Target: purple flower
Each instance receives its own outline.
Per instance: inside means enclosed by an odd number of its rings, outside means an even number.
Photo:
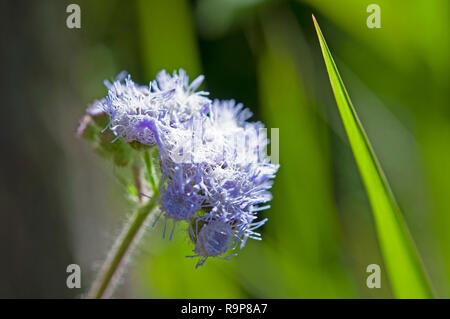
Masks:
[[[204,263],[208,257],[218,257],[226,253],[230,247],[231,242],[233,237],[233,230],[230,224],[226,222],[222,221],[212,221],[211,223],[205,224],[199,232],[196,244],[194,251],[197,255],[190,257],[201,257],[197,263],[196,268],[204,264]]]
[[[199,193],[199,188],[196,184],[195,175],[192,176],[184,171],[182,165],[176,165],[171,173],[169,177],[165,177],[167,182],[161,185],[161,198],[160,200],[162,207],[168,218],[172,218],[176,221],[183,220],[190,220],[197,211],[201,208],[203,200]]]
[[[270,190],[279,165],[271,164],[265,152],[268,141],[263,123],[247,121],[253,114],[241,104],[236,104],[234,100],[212,102],[204,91],[195,92],[203,80],[201,75],[191,83],[185,71],[180,70],[170,75],[162,70],[148,87],[136,85],[129,76],[121,74],[113,84],[107,83],[108,95],[98,103],[101,109],[110,116],[109,127],[117,137],[121,137],[128,142],[136,141],[148,145],[156,145],[158,149],[159,162],[162,173],[159,200],[164,216],[176,222],[185,220],[189,222],[191,235],[195,245],[194,251],[199,260],[197,267],[203,264],[208,257],[227,258],[222,256],[231,248],[239,244],[243,248],[248,238],[260,239],[260,235],[254,231],[265,223],[268,219],[258,220],[258,212],[271,207],[267,204],[272,198]]]
[[[150,93],[148,88],[138,86],[132,81],[130,75],[123,80],[122,73],[113,84],[105,83],[109,88],[107,96],[100,101],[99,107],[111,117],[108,126],[111,130],[118,138],[122,137],[127,142],[137,141],[143,144],[150,145],[155,144],[154,132],[148,124],[157,114],[157,110],[150,101],[158,98],[162,101],[164,98],[163,94],[157,95]]]
[[[154,126],[149,124],[153,120],[158,121],[161,126],[182,127],[183,122],[187,121],[193,117],[199,117],[209,110],[210,100],[204,96],[207,92],[193,92],[201,84],[203,77],[199,77],[189,85],[187,76],[184,70],[180,70],[178,75],[175,71],[171,77],[164,71],[159,72],[156,80],[151,83],[150,87],[136,85],[125,72],[120,73],[113,83],[104,82],[108,89],[108,95],[100,101],[99,107],[110,116],[111,120],[108,126],[118,138],[121,137],[128,142],[136,141],[148,145],[156,144]]]
[[[211,112],[200,120],[192,120],[181,130],[177,128],[168,130],[162,139],[160,147],[160,162],[163,171],[170,181],[178,180],[177,185],[183,180],[191,186],[186,193],[179,187],[178,192],[185,198],[196,198],[197,208],[203,210],[199,217],[193,213],[189,216],[195,220],[191,229],[196,246],[194,251],[200,258],[199,266],[209,257],[218,257],[229,249],[218,249],[212,242],[215,233],[230,234],[230,239],[244,248],[247,238],[260,239],[259,234],[254,231],[264,224],[267,220],[257,221],[257,212],[271,206],[261,206],[272,199],[270,190],[278,165],[270,164],[266,154],[262,152],[268,144],[262,123],[253,123],[245,121],[252,115],[249,110],[231,100],[222,102],[216,100],[212,105]],[[178,206],[179,202],[172,202],[173,197],[163,198],[164,207]],[[175,179],[174,167],[183,167],[177,171],[184,171]],[[192,201],[188,200],[184,203],[192,208]],[[197,226],[200,221],[203,226],[198,230]],[[171,217],[170,212],[166,210],[166,216]],[[210,235],[199,235],[203,232]],[[208,226],[214,224],[214,228]],[[168,190],[163,189],[162,193]]]

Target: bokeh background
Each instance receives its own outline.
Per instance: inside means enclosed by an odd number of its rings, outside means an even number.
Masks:
[[[273,188],[274,199],[270,210],[263,213],[270,220],[262,229],[264,241],[251,241],[232,261],[208,260],[204,267],[194,270],[195,260],[185,257],[193,250],[183,227],[178,227],[173,241],[163,240],[160,226],[149,230],[114,297],[162,298],[391,298],[392,294],[379,249],[369,204],[336,108],[311,19],[314,12],[328,42],[358,113],[390,182],[424,262],[437,296],[450,297],[450,174],[449,43],[450,5],[449,1],[325,0],[273,1],[255,0],[75,1],[81,8],[81,29],[68,29],[66,7],[74,1],[43,0],[39,1],[0,1],[1,70],[0,267],[0,298],[78,298],[86,291],[131,208],[112,162],[98,157],[85,142],[74,137],[78,123],[88,103],[107,94],[102,80],[113,79],[121,70],[127,70],[138,83],[148,83],[159,70],[185,68],[192,79],[201,73],[206,76],[205,88],[216,98],[233,98],[245,104],[269,127],[280,129],[280,169]],[[82,289],[66,288],[66,266],[73,263],[80,264],[82,271]],[[382,285],[380,289],[368,289],[366,267],[373,262],[382,266]],[[372,3],[381,6],[381,29],[368,29],[366,7]]]

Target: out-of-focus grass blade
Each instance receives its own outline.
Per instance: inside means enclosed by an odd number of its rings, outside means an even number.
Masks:
[[[433,298],[432,292],[417,251],[408,230],[402,215],[387,181],[349,97],[321,31],[316,20],[313,15],[313,19],[333,91],[344,126],[373,210],[376,227],[383,255],[394,294],[397,298]]]
[[[170,74],[174,70],[181,68],[185,69],[192,81],[201,71],[201,67],[195,34],[190,2],[186,0],[167,0],[163,1],[153,0],[141,0],[137,2],[137,12],[139,20],[141,48],[143,53],[143,60],[146,73],[151,78],[155,76],[158,71],[165,68]]]
[[[270,220],[264,228],[262,243],[248,243],[248,247],[240,253],[238,270],[242,281],[251,294],[265,298],[353,298],[357,296],[354,283],[344,263],[345,257],[342,253],[344,241],[333,196],[333,185],[328,128],[317,112],[314,101],[310,98],[305,80],[307,76],[304,66],[308,65],[308,56],[301,54],[297,40],[303,38],[302,30],[293,13],[286,7],[274,14],[266,13],[260,15],[261,37],[251,42],[257,61],[258,89],[261,119],[269,128],[280,128],[279,150],[281,167],[278,173],[272,190],[273,198],[271,209],[261,214]],[[276,145],[276,140],[269,129],[271,145]]]

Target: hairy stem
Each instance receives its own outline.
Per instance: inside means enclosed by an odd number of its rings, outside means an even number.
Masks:
[[[140,237],[145,226],[148,218],[151,218],[157,207],[157,201],[153,200],[149,200],[144,204],[138,207],[136,211],[132,215],[111,249],[87,297],[91,299],[107,298],[111,296],[118,280],[123,272],[128,259]]]
[[[132,170],[134,182],[138,193],[138,198],[140,203],[144,202],[143,201],[144,193],[144,186],[142,182],[142,171],[141,166],[135,163],[132,167]]]
[[[144,160],[147,171],[148,177],[150,181],[152,189],[154,193],[157,191],[157,187],[156,182],[154,178],[152,162],[153,156],[153,150],[149,150],[151,151],[145,151],[144,154]]]

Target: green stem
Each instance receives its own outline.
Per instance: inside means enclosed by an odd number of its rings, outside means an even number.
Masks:
[[[106,259],[87,297],[91,299],[107,298],[111,295],[118,280],[128,259],[140,237],[141,231],[146,224],[146,220],[150,217],[151,213],[155,211],[157,206],[157,201],[153,200],[150,200],[138,208],[129,219],[122,232],[116,241]]]
[[[150,153],[151,152],[153,152],[153,150],[149,151],[145,151],[144,154],[144,161],[146,166],[147,172],[152,188],[154,194],[156,193],[157,189],[156,181],[155,181],[153,172],[152,163],[152,157]]]

